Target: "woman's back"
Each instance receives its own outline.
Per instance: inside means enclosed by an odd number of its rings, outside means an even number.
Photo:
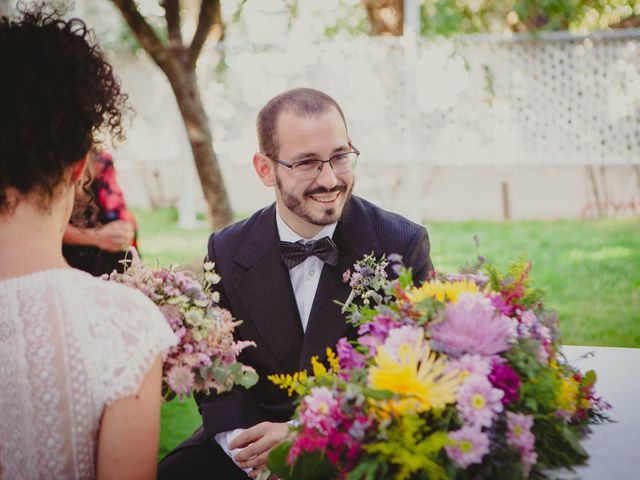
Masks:
[[[70,269],[52,269],[0,281],[0,413],[0,457],[4,478],[93,478],[96,474],[97,439],[101,418],[106,407],[116,401],[137,393],[143,379],[160,353],[176,342],[176,338],[156,307],[141,293],[123,286],[96,279],[81,271]]]

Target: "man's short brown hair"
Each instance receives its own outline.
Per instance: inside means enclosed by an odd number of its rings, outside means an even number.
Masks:
[[[342,110],[336,101],[327,94],[311,88],[297,88],[282,93],[271,99],[260,111],[257,118],[257,132],[260,151],[267,156],[278,156],[279,146],[276,128],[278,118],[281,112],[287,111],[300,116],[312,116],[327,112],[333,107],[337,110],[346,126],[346,121]]]

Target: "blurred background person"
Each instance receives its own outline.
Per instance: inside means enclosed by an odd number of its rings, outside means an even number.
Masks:
[[[105,151],[93,150],[89,156],[87,180],[89,186],[82,184],[76,191],[76,203],[72,217],[63,237],[63,254],[69,265],[97,276],[117,270],[119,273],[123,271],[129,247],[137,247],[137,223],[133,214],[127,209],[124,196],[118,184],[112,155]]]

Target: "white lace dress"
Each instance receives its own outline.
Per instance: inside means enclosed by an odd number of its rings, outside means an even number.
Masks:
[[[136,393],[157,355],[176,343],[177,339],[154,304],[139,292],[121,285],[97,279],[84,272],[71,269],[53,269],[0,281],[0,462],[3,479],[28,479],[95,478],[98,429],[104,408],[119,399]]]

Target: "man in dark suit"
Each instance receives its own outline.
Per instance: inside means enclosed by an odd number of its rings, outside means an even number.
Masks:
[[[229,479],[255,477],[265,466],[269,451],[286,437],[293,408],[292,399],[267,379],[270,374],[295,372],[309,367],[312,355],[324,358],[326,347],[334,347],[340,337],[356,337],[334,300],[345,301],[351,289],[342,281],[343,273],[366,254],[401,253],[406,265],[412,266],[416,280],[424,280],[433,269],[429,254],[429,240],[425,228],[352,195],[355,166],[359,153],[349,137],[343,112],[331,97],[313,89],[294,89],[271,99],[258,114],[259,151],[253,158],[254,168],[264,185],[275,188],[276,202],[245,220],[211,235],[208,246],[208,259],[214,261],[223,281],[219,285],[221,304],[245,322],[236,329],[238,339],[256,341],[257,347],[243,351],[241,361],[254,367],[260,376],[258,384],[250,390],[238,388],[226,393],[197,399],[204,426],[164,459],[159,468],[159,478],[212,478]]]

